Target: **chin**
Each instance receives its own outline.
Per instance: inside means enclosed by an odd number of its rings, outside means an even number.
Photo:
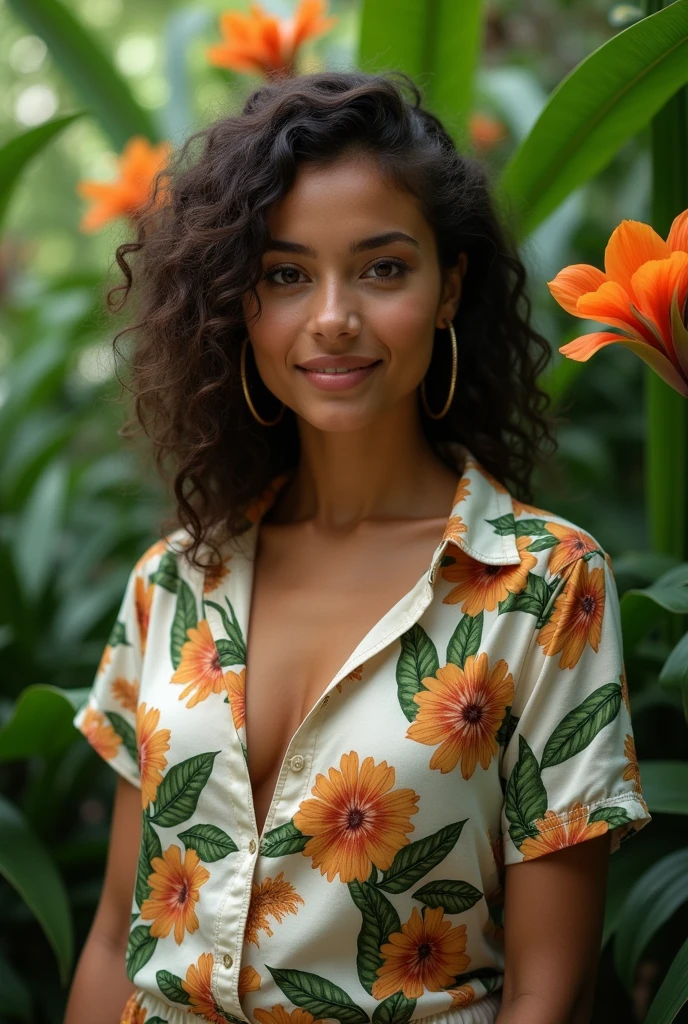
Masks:
[[[314,410],[299,414],[312,428],[325,432],[334,432],[341,433],[354,432],[366,428],[377,419],[374,411],[342,407],[338,409],[334,408],[327,410]]]

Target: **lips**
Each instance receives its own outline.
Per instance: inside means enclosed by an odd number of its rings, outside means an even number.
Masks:
[[[366,368],[381,360],[361,355],[343,355],[320,355],[304,361],[297,366],[301,369],[315,371],[319,373],[340,372]]]

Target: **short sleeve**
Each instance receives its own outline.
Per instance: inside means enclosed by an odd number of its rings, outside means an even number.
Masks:
[[[537,625],[518,677],[499,767],[503,790],[502,827],[505,864],[532,859],[611,831],[610,853],[616,852],[622,842],[652,820],[642,794],[625,674],[618,593],[609,557],[597,549],[566,565],[559,579],[552,580],[552,593]]]
[[[130,573],[118,613],[102,655],[86,702],[73,718],[73,723],[83,734],[96,752],[134,786],[141,789],[137,740],[137,709],[149,610],[147,597],[152,590],[151,584],[147,587],[141,559]]]

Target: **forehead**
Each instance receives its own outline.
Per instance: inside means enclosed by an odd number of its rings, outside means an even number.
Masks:
[[[272,237],[305,240],[306,233],[332,239],[335,234],[352,239],[394,229],[402,229],[411,234],[423,245],[433,243],[433,234],[416,197],[396,186],[389,176],[385,174],[373,158],[362,156],[349,156],[327,164],[304,163],[299,169],[292,189],[271,208],[266,219]]]

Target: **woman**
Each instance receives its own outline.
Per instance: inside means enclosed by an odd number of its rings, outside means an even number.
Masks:
[[[178,528],[143,554],[134,568],[90,695],[74,722],[120,775],[103,895],[73,983],[67,1022],[251,1021],[260,1024],[310,1024],[314,1021],[536,1024],[589,1020],[601,933],[608,855],[650,819],[640,788],[623,664],[618,601],[609,557],[590,533],[553,512],[528,505],[530,475],[550,434],[537,381],[550,349],[529,324],[524,268],[495,217],[481,166],[460,154],[409,82],[359,73],[324,73],[269,84],[252,95],[243,110],[205,129],[201,156],[184,167],[192,136],[170,173],[169,199],[141,221],[138,240],[118,250],[119,264],[140,298],[133,380],[137,411],[160,462],[172,455]],[[134,275],[125,257],[137,253]]]

